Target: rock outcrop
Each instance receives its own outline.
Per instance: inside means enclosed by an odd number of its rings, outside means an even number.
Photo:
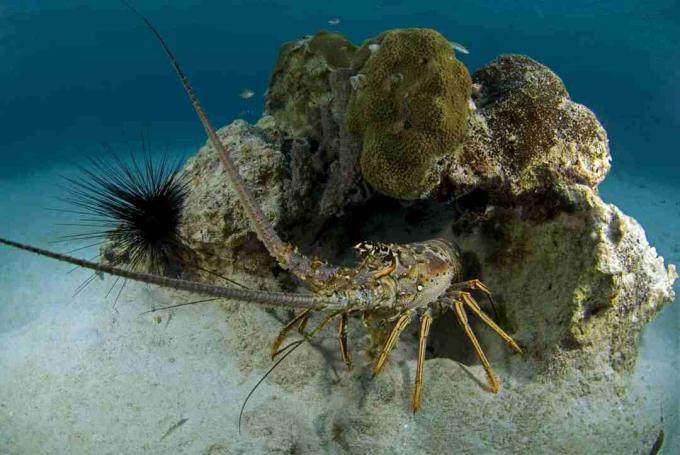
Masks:
[[[517,55],[504,55],[474,73],[475,90],[471,104],[473,109],[469,119],[468,131],[462,152],[449,162],[446,177],[449,195],[478,190],[486,192],[502,204],[516,204],[518,200],[530,198],[546,198],[561,185],[580,184],[595,188],[606,176],[610,168],[611,157],[609,152],[607,135],[595,116],[588,108],[572,101],[562,81],[548,68],[525,56]]]
[[[439,153],[412,155],[423,160],[406,166],[429,178],[413,178],[403,192],[384,179],[400,176],[393,170],[368,171],[368,131],[383,98],[393,105],[394,99],[381,95],[369,102],[359,92],[393,76],[394,68],[380,72],[366,52],[388,52],[388,41],[404,32],[387,33],[358,49],[337,34],[322,34],[284,45],[270,83],[267,115],[253,127],[240,120],[219,131],[246,181],[279,233],[306,252],[321,254],[328,261],[347,261],[351,245],[362,239],[406,242],[440,236],[456,241],[463,249],[468,278],[480,278],[493,289],[497,308],[485,307],[525,348],[525,356],[513,356],[490,331],[474,326],[504,385],[499,396],[490,396],[452,360],[469,364],[473,376],[481,377],[481,367],[449,313],[433,325],[426,377],[425,412],[412,419],[406,409],[413,376],[415,333],[405,334],[384,376],[368,382],[370,356],[359,362],[358,374],[345,377],[336,386],[325,372],[321,356],[309,356],[271,378],[289,393],[294,382],[319,399],[319,390],[333,389],[333,396],[314,419],[314,431],[331,446],[352,453],[366,451],[379,434],[386,445],[400,440],[412,452],[445,451],[454,440],[464,454],[484,449],[486,453],[526,453],[526,443],[536,453],[638,447],[648,443],[655,424],[653,417],[636,418],[642,398],[629,379],[635,370],[641,330],[674,295],[672,286],[677,275],[648,243],[641,225],[598,197],[597,186],[609,172],[610,158],[606,133],[590,110],[571,101],[562,81],[546,67],[524,56],[502,56],[473,74],[474,89],[470,99],[464,88],[456,96],[436,98],[445,104],[464,93],[467,127],[457,133],[462,144],[442,142]],[[186,236],[204,259],[206,268],[242,272],[258,277],[260,287],[294,289],[251,232],[212,148],[206,145],[186,167],[192,181],[184,222]],[[280,322],[259,319],[262,310],[234,307],[242,321],[232,327],[241,350],[262,360]],[[260,405],[245,415],[245,430],[253,436],[278,434],[268,405]],[[482,420],[497,429],[510,419],[517,425],[492,441],[472,429]],[[287,443],[320,449],[319,443],[302,434],[313,433],[310,421],[299,420],[303,431]],[[372,349],[357,326],[349,332],[352,349]],[[416,72],[400,79],[416,97],[418,84]],[[454,416],[471,434],[450,434],[450,421]],[[582,399],[600,407],[583,416]],[[566,424],[570,429],[563,438],[548,438]],[[596,431],[595,426],[618,411],[618,417]],[[441,124],[415,127],[422,135]],[[395,198],[430,198],[401,204]],[[334,358],[324,343],[315,348]],[[394,431],[412,424],[407,436]],[[588,443],[576,445],[576,433]],[[448,70],[461,72],[457,62]],[[399,133],[389,139],[401,143]]]

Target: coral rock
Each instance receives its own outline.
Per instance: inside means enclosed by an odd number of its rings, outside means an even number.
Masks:
[[[328,78],[331,73],[339,68],[348,68],[356,47],[339,33],[321,32],[313,36],[306,37],[296,41],[285,43],[281,48],[271,76],[266,98],[266,112],[274,117],[279,127],[291,136],[301,137],[313,135],[313,126],[312,112],[319,104],[329,104],[332,92]]]
[[[183,215],[183,235],[194,249],[205,258],[204,268],[211,270],[231,270],[237,263],[239,269],[254,272],[270,269],[274,264],[272,259],[250,230],[250,226],[235,192],[228,181],[215,149],[208,143],[187,163],[185,170],[191,183]],[[286,177],[284,171],[284,155],[268,141],[262,130],[249,126],[244,120],[238,120],[218,131],[218,136],[229,149],[231,158],[235,161],[241,175],[268,219],[276,226],[280,225],[282,218]]]
[[[447,183],[455,188],[457,194],[474,189],[480,189],[489,193],[498,200],[506,202],[518,197],[544,194],[562,184],[582,184],[594,188],[604,179],[610,168],[610,157],[607,135],[593,113],[584,106],[571,101],[562,81],[548,68],[525,56],[505,54],[473,74],[476,90],[473,106],[475,110],[469,119],[469,128],[462,153],[449,163]]]
[[[674,299],[673,283],[677,276],[673,265],[664,268],[664,261],[648,243],[641,226],[614,206],[603,202],[592,189],[583,184],[562,188],[558,195],[569,208],[548,219],[523,219],[521,210],[497,208],[487,210],[488,219],[472,227],[474,234],[461,236],[457,241],[476,257],[485,280],[494,290],[498,300],[506,309],[511,325],[518,329],[515,335],[527,348],[529,355],[534,356],[539,370],[553,370],[568,366],[581,371],[608,368],[624,371],[632,370],[638,355],[640,331],[653,317],[661,307]]]
[[[359,203],[369,195],[361,181],[361,176],[356,165],[360,150],[360,141],[348,132],[344,119],[351,91],[350,77],[353,73],[350,67],[357,48],[339,33],[320,32],[315,35],[284,44],[281,49],[268,86],[265,110],[272,118],[284,138],[282,146],[285,154],[296,153],[297,162],[304,161],[304,165],[309,172],[309,183],[314,185],[314,208],[322,218],[336,215],[342,212],[347,205]],[[297,151],[288,152],[291,147]]]

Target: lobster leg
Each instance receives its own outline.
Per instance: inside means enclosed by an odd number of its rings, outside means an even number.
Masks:
[[[452,285],[452,289],[467,289],[478,290],[484,294],[489,298],[491,298],[491,292],[488,286],[487,286],[482,282],[478,279],[470,279],[472,280],[463,281]]]
[[[341,353],[348,370],[351,370],[352,362],[350,353],[347,344],[347,331],[346,331],[349,313],[349,311],[339,311],[331,314],[324,319],[313,331],[306,335],[307,337],[312,338],[315,334],[319,332],[333,319],[340,314],[341,316],[339,323],[338,331]]]
[[[347,332],[348,312],[343,312],[339,321],[338,334],[339,338],[342,357],[345,364],[348,370],[352,370],[352,360],[351,353],[348,348],[347,339]]]
[[[469,280],[453,284],[450,289],[455,290],[476,290],[482,293],[489,301],[493,309],[495,317],[498,317],[496,310],[496,306],[490,290],[491,289],[478,279]]]
[[[432,318],[428,311],[421,316],[420,321],[419,339],[415,386],[412,401],[412,408],[414,413],[419,410],[421,403],[422,387],[426,345],[427,338],[432,320]]]
[[[385,344],[373,369],[373,377],[380,373],[391,351],[394,347],[401,333],[410,322],[413,313],[412,310],[408,310],[401,314],[394,326]]]
[[[490,328],[510,346],[514,350],[519,353],[523,353],[518,344],[486,314],[482,311],[478,304],[470,294],[466,292],[459,293],[466,306]]]
[[[297,325],[301,331],[306,324],[312,310],[311,308],[310,308],[303,311],[290,321],[279,333],[272,345],[272,360],[276,357],[279,352],[279,349],[281,345],[285,340],[292,329]]]
[[[351,354],[349,351],[347,343],[347,333],[346,329],[348,320],[349,312],[344,310],[332,313],[326,317],[310,333],[305,333],[305,329],[310,317],[312,309],[307,309],[299,314],[288,323],[281,331],[272,345],[272,360],[283,352],[279,348],[290,332],[297,324],[298,330],[306,339],[311,339],[324,328],[330,322],[337,316],[341,315],[338,332],[342,357],[348,369],[351,370],[352,363]]]
[[[455,300],[453,303],[454,310],[460,324],[471,342],[480,361],[485,369],[489,384],[489,390],[493,393],[497,393],[499,388],[499,384],[490,364],[479,343],[472,329],[469,324],[467,316],[464,309],[464,303],[459,300]]]

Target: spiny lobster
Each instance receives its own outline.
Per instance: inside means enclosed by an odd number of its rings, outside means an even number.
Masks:
[[[272,346],[272,359],[281,352],[279,348],[290,332],[296,327],[303,333],[311,313],[321,311],[329,313],[316,329],[306,334],[310,337],[337,317],[340,351],[346,366],[351,369],[352,362],[347,343],[348,317],[355,315],[388,317],[394,324],[377,358],[373,371],[376,376],[383,368],[400,335],[417,314],[420,322],[415,384],[411,405],[414,412],[421,408],[425,348],[434,308],[452,308],[486,372],[490,392],[495,393],[499,390],[499,383],[468,321],[466,311],[472,312],[505,341],[514,351],[522,353],[520,346],[484,312],[470,293],[475,289],[491,299],[490,289],[477,279],[463,281],[461,254],[457,246],[450,241],[439,239],[407,244],[392,244],[362,242],[354,247],[361,260],[356,267],[332,266],[320,260],[303,256],[297,249],[281,240],[246,187],[226,148],[211,125],[176,58],[161,35],[148,19],[127,3],[123,3],[140,18],[162,46],[179,78],[215,150],[257,236],[280,266],[298,278],[311,290],[311,294],[261,291],[226,287],[128,270],[111,265],[84,260],[1,238],[0,243],[85,268],[133,280],[191,293],[301,311],[281,331]]]

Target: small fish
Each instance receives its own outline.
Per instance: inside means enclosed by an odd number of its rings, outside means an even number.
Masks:
[[[161,438],[161,442],[163,440],[173,432],[184,424],[188,421],[188,418],[182,418],[181,420],[169,428],[166,432]]]
[[[329,20],[328,19],[328,24],[333,25],[333,26],[337,25],[341,22],[340,18],[335,17],[337,18],[333,18]]]
[[[376,43],[371,43],[373,44],[368,45],[369,51],[370,49],[371,54],[375,54],[380,48],[380,45]]]
[[[651,449],[650,454],[651,455],[655,455],[659,454],[663,446],[664,440],[664,433],[663,429],[661,429]]]
[[[254,93],[255,92],[248,88],[245,88],[240,92],[239,97],[241,97],[243,99],[247,99],[251,98],[254,94]]]
[[[663,428],[664,420],[663,406],[661,405],[660,425],[661,427],[656,439],[650,451],[650,455],[658,455],[663,447],[665,436]]]
[[[451,41],[449,43],[453,49],[460,52],[464,54],[469,54],[469,50],[464,46],[462,44]]]

